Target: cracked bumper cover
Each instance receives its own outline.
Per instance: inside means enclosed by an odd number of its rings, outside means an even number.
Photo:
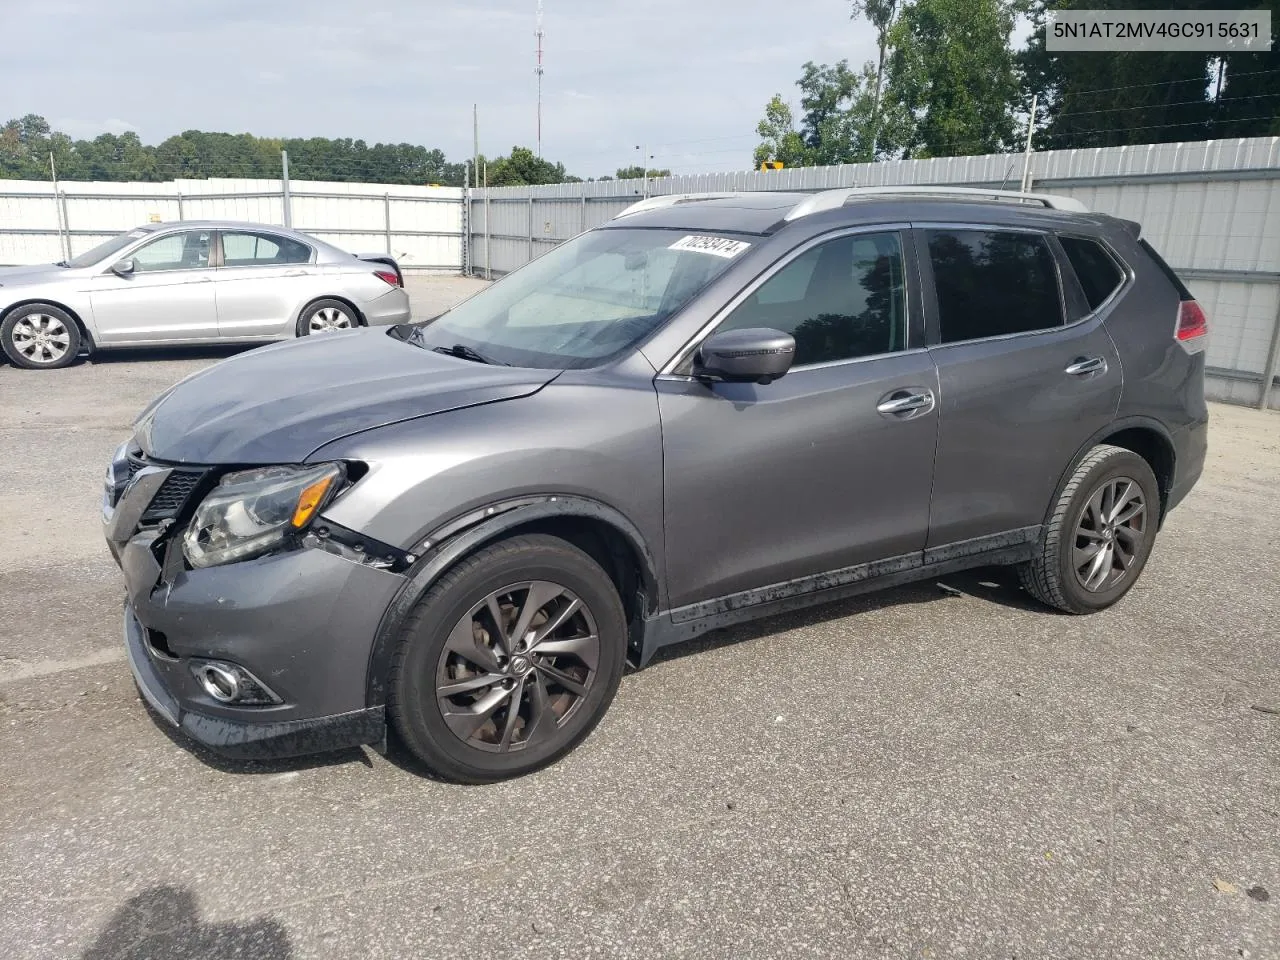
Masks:
[[[402,577],[310,548],[181,574],[164,584],[152,548],[153,536],[141,534],[126,543],[118,556],[128,591],[124,612],[124,638],[130,666],[140,691],[154,710],[186,735],[219,754],[234,758],[277,758],[322,752],[382,741],[385,735],[384,707],[366,702],[366,677],[370,647],[379,621]],[[218,659],[241,665],[269,684],[285,703],[268,706],[238,706],[216,702],[203,691],[191,670],[192,659]]]

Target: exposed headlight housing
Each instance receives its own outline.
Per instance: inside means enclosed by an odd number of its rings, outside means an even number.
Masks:
[[[302,530],[339,489],[345,475],[342,463],[329,463],[307,467],[272,466],[227,474],[199,505],[183,539],[184,555],[192,567],[202,568],[260,556],[279,546],[292,534]]]

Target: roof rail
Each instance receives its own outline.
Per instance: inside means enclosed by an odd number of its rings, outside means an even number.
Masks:
[[[716,193],[693,193],[662,195],[650,197],[634,203],[625,208],[611,219],[616,219],[634,214],[687,202],[693,202],[705,200],[729,198],[741,196],[741,192],[718,192]]]
[[[1040,204],[1047,208],[1075,212],[1089,212],[1086,206],[1073,198],[1049,194],[966,187],[936,186],[884,186],[880,187],[856,187],[821,191],[808,196],[789,211],[784,219],[789,221],[824,211],[842,207],[851,200],[872,199],[881,196],[921,196],[974,198]]]

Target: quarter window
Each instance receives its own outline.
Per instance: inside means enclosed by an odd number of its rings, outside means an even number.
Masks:
[[[942,343],[950,343],[1059,327],[1064,323],[1057,273],[1053,256],[1045,237],[1035,234],[992,231],[940,230],[927,232],[928,245],[937,299]]]
[[[1060,236],[1059,240],[1079,281],[1091,310],[1096,310],[1123,283],[1124,274],[1114,260],[1098,242],[1088,239]]]
[[[307,245],[283,236],[244,232],[223,232],[222,237],[224,266],[240,266],[295,264],[310,262],[311,250]]]
[[[166,235],[147,243],[132,254],[136,272],[152,272],[174,270],[208,268],[211,243],[211,231],[186,231]]]
[[[718,330],[770,327],[792,335],[796,342],[796,366],[843,360],[905,350],[907,327],[906,296],[901,242],[898,233],[848,235],[824,242],[793,259],[760,286],[723,321]]]

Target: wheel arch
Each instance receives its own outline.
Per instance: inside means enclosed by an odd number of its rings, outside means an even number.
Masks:
[[[460,561],[491,544],[523,534],[542,533],[557,536],[583,550],[599,564],[617,588],[628,620],[629,641],[638,641],[646,616],[652,616],[658,608],[660,583],[654,556],[641,533],[619,510],[598,501],[574,495],[548,495],[496,503],[443,526],[424,540],[403,584],[382,616],[371,648],[366,679],[366,705],[374,706],[386,703],[386,681],[400,630],[413,607],[437,580]]]
[[[1161,499],[1159,521],[1162,525],[1167,514],[1176,463],[1175,448],[1169,431],[1159,421],[1146,417],[1129,417],[1112,423],[1089,438],[1075,453],[1060,478],[1048,507],[1047,517],[1079,464],[1094,446],[1105,443],[1129,450],[1145,460],[1156,477]]]
[[[331,300],[341,302],[352,310],[359,325],[363,327],[368,327],[367,319],[364,314],[351,298],[343,295],[331,294],[309,297],[295,315],[295,332],[301,322],[303,317],[312,306],[320,301]]]
[[[52,298],[44,297],[36,297],[23,299],[10,304],[0,310],[0,323],[4,322],[12,312],[24,306],[43,305],[54,307],[67,313],[76,324],[82,339],[82,348],[88,353],[92,353],[97,349],[92,330],[76,310],[64,303]]]

